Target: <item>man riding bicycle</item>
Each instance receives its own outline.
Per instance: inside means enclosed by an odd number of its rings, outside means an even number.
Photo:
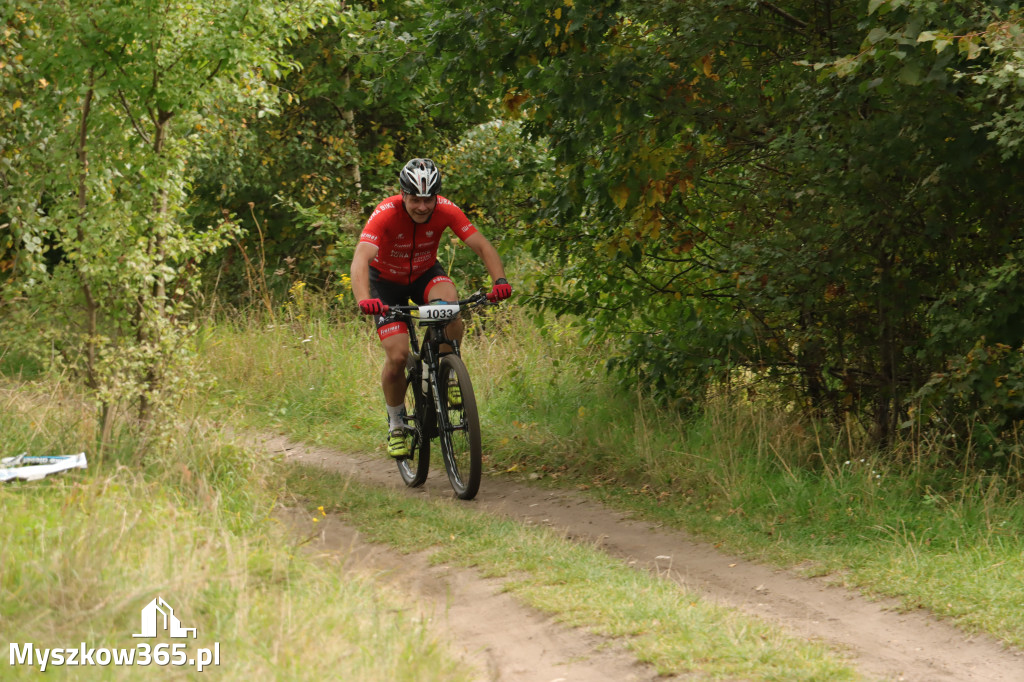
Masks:
[[[437,261],[437,253],[442,233],[448,227],[481,259],[493,281],[493,287],[489,297],[493,300],[502,300],[511,296],[512,290],[505,277],[502,261],[494,246],[475,228],[459,207],[439,194],[442,175],[431,160],[417,158],[408,162],[398,175],[401,193],[383,200],[372,213],[359,237],[351,267],[351,281],[353,293],[362,313],[376,315],[377,332],[386,353],[381,379],[389,421],[388,454],[395,458],[410,455],[410,436],[404,420],[404,404],[406,389],[405,371],[409,348],[408,330],[404,322],[388,322],[383,314],[385,306],[405,305],[409,298],[418,304],[436,301],[457,301],[458,297],[455,285]],[[446,326],[446,337],[460,342],[465,328],[460,318]],[[453,395],[449,398],[456,404],[460,397]]]

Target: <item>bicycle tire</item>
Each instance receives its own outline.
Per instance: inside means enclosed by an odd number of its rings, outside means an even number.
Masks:
[[[439,393],[443,412],[437,415],[442,454],[450,482],[457,498],[464,500],[474,499],[479,489],[482,470],[482,447],[478,412],[475,397],[467,368],[459,356],[452,354],[441,358],[438,375],[438,384],[435,388]],[[461,405],[453,406],[450,402],[448,388],[453,379],[459,387],[461,395]]]
[[[427,412],[427,399],[422,395],[420,370],[409,371],[407,375],[406,410],[407,415],[413,415],[409,419],[413,430],[410,456],[396,460],[398,469],[403,482],[409,487],[419,487],[425,483],[429,471],[430,459],[430,439],[424,435],[423,417]]]

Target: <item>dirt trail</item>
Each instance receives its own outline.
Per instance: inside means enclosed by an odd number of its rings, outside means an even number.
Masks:
[[[1010,650],[988,636],[970,636],[925,612],[899,612],[893,602],[869,601],[852,591],[728,555],[681,532],[630,519],[571,491],[549,491],[504,477],[485,477],[477,499],[462,505],[565,531],[570,537],[590,542],[640,568],[648,568],[702,594],[705,598],[776,623],[797,636],[822,641],[844,652],[858,669],[871,678],[915,682],[1024,682],[1024,652]],[[359,542],[356,533],[333,522],[321,536],[328,547],[355,549],[367,564],[408,586],[411,567],[429,572],[419,596],[434,604],[432,617],[443,621],[471,659],[493,680],[531,682],[667,679],[638,664],[625,651],[589,634],[566,628],[518,604],[500,591],[500,581],[484,580],[462,570],[445,567],[428,569],[426,557],[401,557]],[[265,440],[264,447],[293,459],[348,474],[363,481],[404,489],[393,463],[378,455],[351,455],[274,438]],[[425,486],[408,494],[449,499],[452,493],[442,470],[433,470]]]
[[[682,678],[659,677],[654,669],[638,663],[624,647],[582,630],[560,626],[549,617],[523,605],[502,590],[502,579],[483,579],[474,571],[445,565],[435,566],[429,563],[429,554],[400,555],[383,546],[363,542],[355,530],[331,516],[318,525],[319,536],[317,550],[337,553],[343,557],[347,568],[393,586],[406,595],[411,595],[420,612],[417,616],[426,620],[453,648],[455,653],[482,673],[481,681],[499,682],[664,682]],[[308,513],[295,511],[291,517],[298,532],[308,531]]]

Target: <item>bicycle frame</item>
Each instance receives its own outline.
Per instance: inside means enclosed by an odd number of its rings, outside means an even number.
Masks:
[[[490,303],[485,293],[479,292],[468,298],[455,302],[421,306],[389,306],[384,315],[392,321],[404,321],[408,329],[410,353],[407,369],[407,379],[421,383],[413,388],[415,399],[415,410],[405,418],[416,432],[421,448],[420,457],[427,457],[426,461],[418,462],[414,473],[411,463],[399,463],[400,472],[408,485],[419,485],[424,482],[429,465],[429,439],[440,438],[442,458],[456,494],[463,499],[469,499],[475,494],[479,481],[479,452],[476,456],[477,474],[470,474],[470,482],[462,481],[462,474],[453,454],[452,437],[456,432],[465,431],[469,434],[469,421],[463,416],[461,423],[454,424],[449,421],[450,413],[446,408],[440,384],[442,357],[441,348],[447,344],[457,358],[461,355],[458,341],[446,337],[445,328],[460,317],[462,310]],[[474,402],[472,426],[478,444],[479,430]],[[426,326],[420,340],[417,326]]]
[[[429,381],[422,394],[428,395],[429,387],[435,385],[441,356],[440,347],[448,344],[456,355],[460,355],[459,341],[445,337],[444,329],[458,317],[425,321],[422,317],[416,318],[410,313],[430,307],[431,306],[391,306],[386,314],[391,313],[396,321],[406,322],[410,343],[410,357],[427,369],[426,377]],[[456,302],[460,309],[467,305],[481,302],[475,295],[474,297]],[[428,328],[424,332],[422,342],[418,339],[416,328],[417,324]],[[440,407],[435,395],[435,409]]]

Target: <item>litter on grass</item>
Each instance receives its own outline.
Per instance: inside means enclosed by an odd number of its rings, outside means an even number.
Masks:
[[[50,456],[31,456],[26,453],[0,459],[0,482],[18,479],[29,481],[39,480],[51,474],[72,469],[83,469],[87,467],[86,454],[83,452],[78,454]]]

